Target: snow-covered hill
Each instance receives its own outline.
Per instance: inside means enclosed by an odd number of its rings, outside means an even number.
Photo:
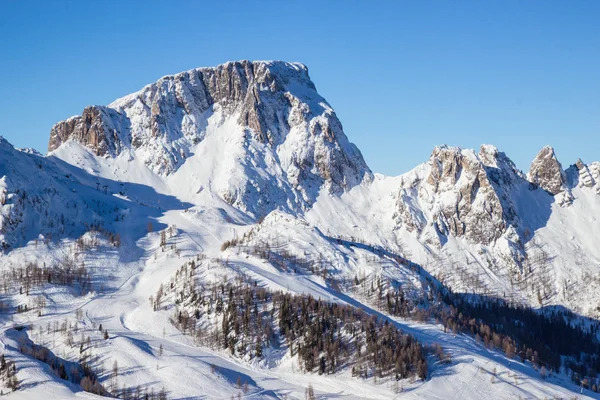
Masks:
[[[600,223],[600,163],[585,164],[580,160],[564,171],[552,147],[543,148],[527,174],[518,170],[506,154],[487,144],[477,151],[443,146],[435,147],[429,161],[396,178],[372,174],[357,148],[349,142],[332,108],[317,92],[305,66],[297,63],[240,61],[168,76],[107,106],[93,106],[52,128],[47,156],[17,149],[0,139],[0,275],[0,352],[16,365],[20,389],[10,395],[15,398],[98,398],[81,390],[85,385],[126,398],[143,398],[145,393],[176,398],[306,398],[394,398],[596,398],[594,370],[578,371],[579,386],[565,365],[571,360],[565,353],[561,371],[551,371],[552,361],[543,359],[487,320],[458,331],[453,292],[470,294],[474,300],[502,299],[550,314],[552,310],[570,310],[568,325],[588,341],[597,334],[600,311]],[[302,319],[325,308],[339,318],[327,332],[328,341],[301,353],[312,337],[296,322],[283,334],[284,295],[299,296],[298,304],[313,304],[308,295],[325,302],[311,311],[301,310]],[[390,356],[389,340],[375,345],[362,313],[374,317],[369,329],[381,336],[397,328],[421,344],[429,367],[424,382],[418,378],[423,366],[419,349],[407,345],[390,371],[377,365]],[[319,367],[307,372],[306,358],[318,359]],[[330,314],[321,314],[315,321],[323,325]],[[90,367],[89,383],[78,380]],[[69,367],[61,380],[61,364]]]

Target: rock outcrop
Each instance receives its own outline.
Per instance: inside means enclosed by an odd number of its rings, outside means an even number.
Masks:
[[[572,185],[575,186],[593,189],[598,194],[600,194],[600,162],[595,162],[589,165],[585,164],[580,158],[578,161],[567,170],[568,175],[570,176],[574,175],[575,179],[573,179]]]
[[[428,223],[433,227],[443,243],[447,236],[463,237],[470,241],[477,243],[488,244],[500,238],[510,224],[515,223],[516,213],[510,199],[505,192],[517,181],[523,181],[523,177],[507,157],[492,146],[482,146],[479,155],[471,150],[464,150],[455,147],[441,146],[435,148],[428,163],[428,172],[423,176],[423,180],[417,175],[409,176],[398,197],[396,219],[399,224],[403,224],[410,231],[422,232]],[[413,200],[416,195],[421,208],[416,207]]]
[[[531,182],[540,186],[540,187],[554,195],[556,195],[562,192],[566,189],[566,177],[562,167],[555,154],[554,149],[550,146],[545,146],[536,156],[532,162],[528,176],[528,178]]]
[[[123,122],[123,116],[116,111],[107,107],[97,106],[90,106],[85,108],[81,116],[76,116],[60,122],[55,125],[51,131],[48,148],[51,151],[57,148],[63,143],[70,139],[77,141],[91,150],[97,155],[101,156],[110,155],[114,156],[120,153],[123,145],[119,130],[120,126],[115,126],[115,122]]]
[[[272,145],[281,144],[292,129],[305,125],[307,135],[313,137],[311,147],[318,145],[327,147],[330,151],[293,161],[297,163],[309,163],[339,186],[344,186],[344,172],[350,172],[347,167],[354,167],[354,178],[360,179],[368,169],[358,150],[349,143],[335,114],[323,98],[318,94],[305,66],[300,63],[239,61],[227,63],[216,67],[195,69],[171,76],[167,76],[135,93],[118,100],[106,107],[88,106],[81,115],[58,123],[52,128],[48,150],[53,151],[70,139],[79,142],[100,156],[115,155],[126,149],[154,148],[153,156],[159,156],[157,160],[145,160],[156,173],[169,174],[185,160],[186,147],[204,139],[205,112],[219,110],[223,117],[234,116],[239,125],[248,128],[258,141]]]

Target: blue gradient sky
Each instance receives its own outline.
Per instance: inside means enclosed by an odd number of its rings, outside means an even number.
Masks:
[[[473,149],[484,143],[494,144],[509,155],[524,171],[542,145],[552,144],[565,167],[580,157],[587,162],[600,159],[600,1],[396,1],[382,2],[338,1],[319,2],[225,1],[32,1],[0,0],[0,133],[17,147],[33,147],[45,153],[49,131],[54,122],[82,112],[84,105],[108,103],[166,75],[188,69],[240,59],[278,59],[305,62],[319,91],[334,106],[350,139],[359,146],[373,171],[396,175],[426,161],[434,145],[445,143]]]

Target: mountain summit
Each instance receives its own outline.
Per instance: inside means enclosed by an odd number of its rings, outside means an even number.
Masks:
[[[197,167],[213,171],[195,183],[197,188],[211,186],[228,203],[254,214],[263,214],[274,208],[267,203],[274,198],[290,199],[289,208],[304,208],[313,203],[322,187],[333,193],[340,193],[371,177],[371,173],[358,149],[349,142],[333,109],[318,93],[308,74],[308,68],[302,64],[276,61],[239,61],[208,68],[200,68],[165,77],[133,94],[120,99],[107,106],[92,106],[85,108],[82,114],[58,123],[52,128],[48,148],[51,153],[74,141],[101,159],[138,159],[154,174],[164,177],[175,174],[188,158],[200,153],[211,154],[211,163],[200,163]],[[61,158],[68,157],[68,152],[59,152]]]

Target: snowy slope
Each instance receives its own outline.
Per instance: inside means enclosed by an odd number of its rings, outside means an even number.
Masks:
[[[226,222],[178,211],[166,213],[161,221],[178,224],[178,232],[168,239],[168,245],[176,244],[178,251],[161,252],[158,232],[137,241],[136,246],[146,250],[141,257],[127,262],[120,260],[133,249],[125,245],[114,251],[105,243],[84,256],[86,264],[100,279],[94,286],[94,292],[82,297],[60,290],[39,289],[50,300],[42,318],[32,314],[17,314],[12,321],[6,321],[1,336],[3,351],[29,367],[20,369],[19,375],[24,389],[11,394],[11,398],[37,398],[43,393],[54,393],[51,398],[92,397],[79,392],[77,387],[53,377],[44,364],[26,359],[15,351],[18,346],[7,326],[33,323],[31,337],[67,359],[78,357],[78,332],[75,347],[67,345],[61,333],[39,334],[39,327],[45,330],[48,322],[68,320],[78,324],[80,331],[92,338],[93,353],[108,372],[116,360],[121,371],[117,381],[118,387],[124,383],[134,392],[137,386],[158,392],[164,387],[170,398],[228,398],[239,393],[246,398],[304,398],[305,389],[311,384],[318,396],[328,397],[382,399],[398,396],[400,390],[410,398],[447,398],[451,396],[476,400],[484,395],[496,398],[515,398],[572,397],[577,390],[564,376],[556,375],[546,380],[528,364],[506,359],[504,355],[486,349],[472,338],[445,333],[440,326],[401,320],[393,322],[426,344],[441,344],[452,356],[451,364],[432,364],[430,379],[423,383],[406,381],[396,382],[355,379],[346,371],[335,375],[299,374],[297,362],[287,356],[274,358],[275,363],[259,364],[233,358],[222,352],[198,346],[168,323],[171,310],[154,312],[148,301],[149,294],[155,292],[160,284],[167,283],[182,263],[195,258],[200,246],[209,254],[220,254],[220,243],[211,235],[222,235],[233,227]],[[228,261],[203,268],[203,280],[220,279],[228,274],[232,279],[241,270],[270,287],[322,297],[337,302],[349,303],[377,314],[369,305],[362,302],[359,293],[352,297],[330,290],[319,275],[279,271],[275,265],[243,256],[242,249],[230,248],[221,256]],[[364,263],[365,250],[354,250],[325,239],[321,233],[289,216],[273,214],[255,237],[277,233],[282,242],[290,243],[290,251],[315,248],[327,257],[350,257],[349,266]],[[35,248],[31,245],[12,252],[2,260],[4,268],[8,262],[16,263],[26,258],[49,259],[61,246]],[[377,265],[385,273],[416,284],[420,278],[390,262]],[[104,341],[97,327],[101,323],[111,336]],[[237,386],[238,377],[248,385],[247,393]],[[106,386],[111,386],[111,374],[107,372],[103,380]],[[206,232],[190,228],[201,221]],[[295,223],[303,228],[298,230],[290,229]],[[83,311],[79,320],[76,312],[78,308]]]
[[[219,243],[209,234],[199,233],[189,237],[185,232],[191,227],[189,212],[169,212],[162,220],[182,227],[167,243],[176,244],[180,254],[160,251],[157,232],[139,240],[136,245],[147,250],[143,256],[130,262],[121,262],[121,255],[132,251],[126,245],[117,250],[99,249],[85,256],[86,263],[97,275],[109,278],[110,286],[102,289],[100,281],[95,286],[96,291],[82,298],[62,291],[43,291],[52,304],[41,318],[20,313],[11,324],[25,324],[32,318],[34,326],[32,335],[38,342],[47,343],[56,353],[75,356],[77,349],[66,345],[61,334],[38,334],[38,325],[44,329],[48,321],[68,319],[75,321],[77,307],[85,311],[78,323],[81,330],[92,337],[94,353],[99,355],[107,370],[117,360],[128,386],[152,387],[158,392],[164,385],[172,398],[195,396],[211,398],[224,398],[240,392],[235,383],[238,377],[251,383],[248,396],[252,398],[282,397],[301,398],[310,382],[317,393],[334,393],[345,398],[390,398],[399,387],[391,382],[377,384],[354,379],[345,373],[326,377],[315,375],[299,376],[294,361],[283,359],[277,365],[267,368],[233,359],[221,353],[197,347],[168,323],[169,311],[153,312],[146,298],[171,277],[185,259],[194,259],[200,245],[208,253],[218,254]],[[501,355],[487,350],[470,338],[446,334],[438,326],[397,320],[400,326],[426,343],[439,343],[452,353],[453,364],[432,367],[432,378],[424,384],[399,383],[412,396],[418,398],[440,398],[452,393],[468,398],[478,398],[483,393],[499,398],[568,396],[575,388],[558,376],[546,383],[530,366],[507,360]],[[353,304],[369,309],[368,305],[326,289],[321,277],[306,273],[294,278],[261,261],[239,255],[231,248],[222,256],[228,260],[228,268],[220,264],[207,269],[206,273],[217,278],[225,274],[235,275],[241,268],[270,286]],[[325,239],[321,233],[286,215],[272,215],[259,227],[255,237],[277,232],[282,241],[290,244],[290,252],[313,247],[328,257],[339,257],[339,253],[354,260],[349,263],[360,265],[363,250],[354,250]],[[35,364],[19,373],[24,385],[31,388],[15,394],[16,398],[36,397],[47,384],[39,385],[49,373]],[[59,246],[40,249],[31,246],[11,252],[3,261],[17,262],[34,254],[38,259],[50,258]],[[216,235],[222,235],[222,226],[228,223],[210,218],[202,221],[206,230]],[[381,264],[379,268],[402,279],[415,280],[410,272],[395,271],[399,266]],[[100,322],[110,333],[110,338],[104,342],[96,327]],[[17,346],[8,336],[2,339],[6,350]],[[67,386],[55,392],[59,399],[74,388]],[[494,385],[489,384],[494,367],[498,378]],[[303,228],[298,230],[289,229],[294,223]],[[161,344],[164,350],[164,356],[158,356]]]
[[[471,150],[443,147],[435,149],[430,161],[399,177],[377,176],[373,182],[356,187],[340,196],[323,195],[307,215],[307,220],[322,229],[391,247],[403,252],[455,290],[503,297],[535,307],[556,305],[566,307],[581,314],[597,318],[600,314],[600,299],[597,275],[600,271],[600,257],[596,239],[599,233],[600,197],[588,166],[570,169],[571,183],[564,182],[570,200],[567,205],[563,201],[565,193],[552,194],[526,180],[505,155],[490,146],[483,146],[479,154]],[[579,170],[585,178],[579,179]]]

